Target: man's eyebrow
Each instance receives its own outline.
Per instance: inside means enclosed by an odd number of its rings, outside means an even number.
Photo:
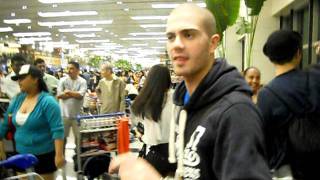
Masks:
[[[175,33],[171,32],[166,32],[166,36],[173,35]]]
[[[192,31],[190,32],[198,31],[200,30],[193,28],[185,28],[187,29],[178,30],[181,32],[187,32]],[[167,34],[166,35],[174,34],[174,32],[169,31],[165,33]]]

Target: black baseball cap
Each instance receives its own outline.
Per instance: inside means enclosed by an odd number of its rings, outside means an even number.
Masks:
[[[26,64],[22,66],[18,74],[14,76],[13,76],[10,78],[14,81],[16,81],[25,77],[28,75],[31,75],[33,77],[37,77],[42,78],[43,76],[43,74],[40,69],[39,70],[36,66],[28,64]]]

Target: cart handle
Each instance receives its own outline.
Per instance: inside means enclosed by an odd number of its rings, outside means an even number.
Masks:
[[[7,168],[16,167],[22,169],[27,169],[32,167],[36,164],[38,163],[38,158],[31,154],[19,154],[11,157],[6,160],[0,162],[0,167],[2,166]]]
[[[116,113],[103,114],[99,115],[87,115],[83,116],[79,115],[77,116],[77,120],[80,121],[82,119],[91,119],[103,117],[109,117],[118,116],[122,116],[126,114],[122,112],[118,112]]]

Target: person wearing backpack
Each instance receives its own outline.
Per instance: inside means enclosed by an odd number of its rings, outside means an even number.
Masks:
[[[259,92],[257,104],[261,111],[264,118],[265,132],[267,147],[269,168],[276,171],[282,167],[288,165],[294,179],[304,180],[309,179],[320,179],[319,167],[320,159],[320,110],[319,106],[320,102],[319,94],[320,90],[320,67],[314,66],[308,70],[301,70],[298,68],[302,58],[302,38],[300,34],[294,31],[282,30],[278,30],[271,34],[268,38],[263,48],[263,52],[275,66],[276,77]]]

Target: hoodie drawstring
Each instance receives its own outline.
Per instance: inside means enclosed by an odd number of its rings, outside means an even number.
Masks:
[[[178,163],[175,177],[183,177],[184,170],[183,169],[184,148],[184,133],[186,124],[187,116],[187,111],[185,110],[181,110],[178,117],[179,117],[178,126],[178,132],[179,132],[177,141],[178,149]],[[170,126],[169,153],[169,161],[170,163],[174,163],[176,162],[175,151],[175,120],[172,120]]]

